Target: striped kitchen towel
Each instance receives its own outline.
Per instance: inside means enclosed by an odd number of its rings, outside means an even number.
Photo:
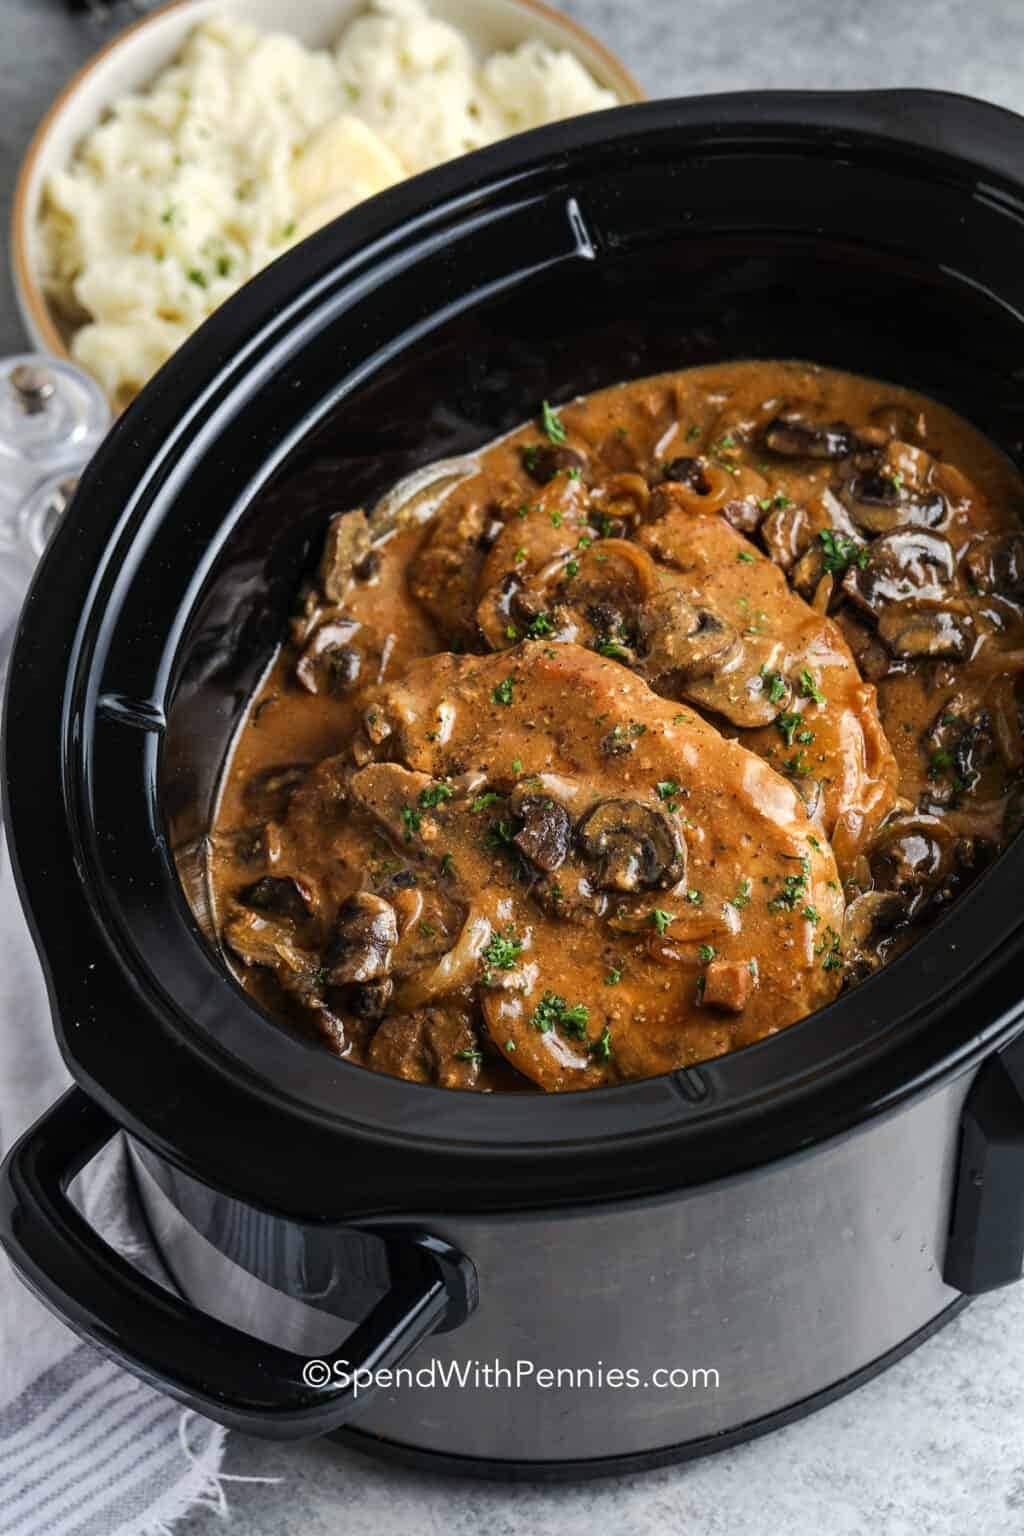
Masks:
[[[156,1393],[77,1340],[18,1281],[0,1253],[0,1536],[156,1536],[198,1503],[224,1508],[221,1467],[225,1431]],[[14,890],[8,859],[0,832],[0,1148],[4,1149],[63,1092],[69,1080],[54,1043],[41,973]],[[145,1239],[145,1226],[135,1202],[128,1159],[118,1137],[81,1176],[79,1202],[88,1219],[118,1249],[154,1276],[166,1279]]]

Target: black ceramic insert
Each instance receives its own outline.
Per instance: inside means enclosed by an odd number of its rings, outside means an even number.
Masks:
[[[725,358],[792,355],[896,380],[947,401],[1023,461],[1024,272],[1015,258],[1024,210],[1024,122],[965,99],[913,92],[839,96],[788,94],[712,98],[619,109],[536,132],[406,183],[364,205],[279,261],[214,316],[124,415],[91,467],[33,587],[10,672],[5,760],[8,825],[22,888],[42,944],[62,1047],[86,1090],[171,1161],[253,1202],[311,1218],[365,1217],[412,1208],[510,1209],[655,1193],[752,1165],[853,1125],[999,1044],[1020,1026],[1020,848],[1012,848],[905,958],[827,1010],[752,1048],[684,1073],[584,1094],[484,1096],[410,1085],[338,1060],[269,1019],[227,974],[187,904],[178,871],[193,879],[225,754],[343,484],[347,505],[371,501],[412,468],[483,443],[536,408],[629,376]]]

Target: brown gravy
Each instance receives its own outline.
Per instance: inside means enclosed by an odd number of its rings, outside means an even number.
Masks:
[[[899,388],[797,362],[740,362],[635,381],[562,406],[481,451],[424,510],[415,498],[380,537],[359,510],[332,520],[319,573],[300,597],[290,635],[251,708],[228,769],[211,843],[210,879],[221,939],[244,985],[270,1010],[354,1061],[413,1080],[476,1089],[589,1087],[666,1071],[757,1041],[821,1006],[903,950],[1002,848],[1020,824],[1022,748],[1019,677],[1024,651],[1024,485],[1006,458],[949,409]]]

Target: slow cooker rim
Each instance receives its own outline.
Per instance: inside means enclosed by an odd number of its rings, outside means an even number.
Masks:
[[[843,111],[833,112],[837,104],[853,106],[852,117],[857,120],[851,132],[862,129],[866,109],[873,103],[891,106],[911,100],[917,103],[954,102],[967,107],[972,115],[979,112],[987,127],[993,117],[1015,123],[1017,133],[1021,131],[1020,121],[1001,109],[973,102],[968,98],[954,97],[932,92],[882,92],[854,97],[839,93],[747,93],[698,99],[687,103],[654,103],[596,114],[592,118],[523,136],[517,146],[501,145],[410,183],[349,216],[347,251],[354,263],[364,257],[366,248],[357,232],[363,227],[363,214],[378,233],[385,226],[393,229],[400,211],[409,207],[429,209],[429,217],[435,220],[460,203],[475,203],[498,186],[522,183],[533,171],[551,166],[542,156],[550,148],[555,165],[573,147],[621,144],[603,132],[610,120],[628,112],[633,123],[643,119],[654,130],[677,127],[694,113],[698,123],[708,123],[724,135],[736,127],[718,116],[725,106],[742,103],[746,110],[765,110],[765,119],[784,127],[789,121],[786,115],[813,107],[831,121],[826,124],[789,123],[793,130],[802,134],[821,132],[835,126],[834,117],[846,120]],[[166,410],[175,393],[175,386],[188,369],[205,375],[206,389],[190,395],[194,403],[194,413],[189,419],[189,428],[193,428],[201,406],[212,412],[215,392],[219,389],[227,391],[227,375],[237,375],[255,344],[250,318],[242,327],[242,311],[236,300],[234,309],[230,304],[204,330],[210,353],[227,352],[226,342],[230,334],[244,329],[250,337],[250,344],[233,353],[226,367],[212,377],[202,337],[188,346],[162,373],[156,385],[151,387],[115,431],[86,477],[83,486],[83,499],[112,466],[114,458],[135,426],[142,424],[148,407],[151,417],[158,417],[160,404]],[[264,297],[264,311],[272,316],[266,329],[280,331],[279,317],[273,315],[275,300],[270,299],[283,285],[283,270],[290,261],[298,271],[298,260],[304,256],[306,267],[312,266],[315,258],[331,249],[337,237],[328,231],[309,244],[316,249],[310,252],[295,252],[254,285],[260,293],[246,292],[247,313],[251,313],[256,297]],[[81,739],[81,719],[74,719],[74,702],[81,703],[81,675],[78,669],[82,656],[84,633],[80,629],[67,675],[69,682],[66,695],[68,706],[64,719],[64,788],[66,796],[74,770],[74,756]],[[975,1052],[990,1049],[997,1040],[1017,1027],[1017,1019],[1006,1019],[982,1040],[977,1038],[968,1052],[956,1058],[944,1059],[936,1068],[937,1073],[960,1069]],[[651,1096],[652,1089],[642,1084],[628,1084],[572,1099],[607,1104],[615,1097],[634,1105]],[[429,1098],[436,1103],[436,1094],[443,1094],[445,1105],[469,1097],[441,1090],[384,1080],[405,1100],[411,1094]],[[673,1089],[663,1108],[671,1107],[673,1120],[662,1132],[675,1138],[681,1131],[679,1111],[688,1096]],[[22,881],[31,907],[46,905],[27,870],[30,862],[19,856],[18,862]],[[342,1061],[331,1061],[331,1068],[348,1075],[358,1073],[357,1090],[362,1098],[373,1075]],[[54,566],[52,556],[46,561],[33,592],[33,600],[38,601],[40,591]],[[26,618],[19,636],[17,659],[21,664],[28,650]],[[530,1096],[532,1118],[538,1104],[559,1105],[563,1119],[566,1101],[546,1101]],[[13,771],[9,736],[5,748],[5,768],[11,782],[17,777]],[[906,1091],[917,1092],[927,1080],[934,1080],[934,1072],[930,1078],[920,1077],[905,1085]],[[449,202],[439,197],[432,205],[429,194],[444,187],[450,188]],[[16,693],[19,669],[12,665],[9,683],[9,695]],[[210,1050],[211,1042],[204,1038],[201,1043],[203,1052],[214,1064],[219,1052]],[[262,1079],[258,1089],[275,1098],[274,1084]],[[298,308],[309,300],[312,291],[307,284],[294,307]],[[626,1139],[633,1140],[645,1133],[643,1127],[634,1124]],[[21,829],[12,825],[12,842],[20,851]],[[884,1100],[865,1106],[866,1114],[884,1109]],[[291,1109],[310,1114],[310,1105],[300,1102],[291,1104]],[[528,142],[538,154],[527,162],[523,156]],[[753,1047],[733,1058],[722,1058],[723,1062],[748,1056],[762,1048]],[[690,1130],[701,1114],[697,1108],[687,1118]],[[245,1005],[263,1020],[265,1016],[246,998]],[[125,519],[129,516],[137,495],[129,498]],[[958,163],[965,163],[960,142],[957,153]],[[241,1071],[241,1064],[232,1057],[234,1073]],[[507,1143],[496,1137],[497,1150],[502,1150]],[[669,1083],[672,1079],[652,1079],[650,1083]],[[787,1034],[795,1034],[803,1025],[795,1025]],[[301,1045],[282,1031],[282,1038]],[[114,541],[111,537],[105,545],[108,553]],[[380,1132],[380,1123],[374,1120],[371,1127]],[[336,259],[332,264],[332,271],[336,276],[338,264]],[[149,1001],[156,1005],[160,1000],[154,994]],[[407,1127],[403,1138],[408,1142],[411,1138]],[[907,959],[921,953],[921,945]],[[489,185],[484,184],[489,173],[493,179]],[[203,368],[194,367],[203,357]],[[550,1134],[544,1131],[544,1139],[550,1141]],[[217,1062],[218,1069],[223,1071],[223,1062]],[[257,1084],[250,1081],[250,1088],[257,1089]],[[783,116],[775,116],[776,107]],[[863,998],[867,991],[855,995]],[[886,977],[877,980],[885,984]]]

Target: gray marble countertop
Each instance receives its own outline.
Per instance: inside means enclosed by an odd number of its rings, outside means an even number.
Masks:
[[[685,1529],[707,1536],[763,1536],[770,1531],[882,1536],[1020,1536],[1024,1528],[1024,1285],[981,1300],[917,1352],[856,1393],[776,1435],[692,1465],[624,1479],[552,1488],[455,1481],[385,1466],[325,1443],[291,1448],[230,1436],[224,1470],[242,1481],[225,1483],[231,1529],[254,1536],[379,1536],[445,1532],[447,1536],[586,1536],[619,1529],[637,1536],[664,1536]],[[847,88],[908,85],[953,89],[1024,110],[1024,6],[1017,0],[760,0],[643,0],[572,0],[564,5],[621,54],[653,96],[760,87]],[[32,129],[56,90],[103,36],[87,21],[69,16],[59,0],[3,0],[0,18],[0,216],[6,224],[17,164]],[[0,280],[0,356],[25,345],[6,270]],[[204,1509],[175,1527],[184,1536],[212,1536],[226,1525]]]

